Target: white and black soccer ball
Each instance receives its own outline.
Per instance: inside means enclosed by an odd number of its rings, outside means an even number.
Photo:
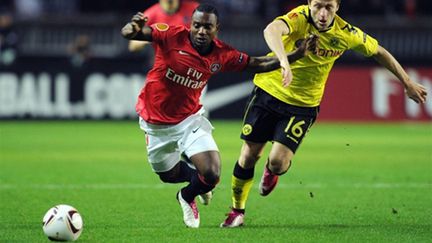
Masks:
[[[58,205],[48,210],[48,211],[43,218],[43,230],[45,234],[50,240],[57,241],[74,241],[78,239],[82,232],[83,228],[83,221],[81,216],[78,211],[74,208],[68,205]]]

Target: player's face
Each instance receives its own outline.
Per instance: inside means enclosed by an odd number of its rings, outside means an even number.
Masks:
[[[164,11],[170,14],[175,13],[178,9],[180,4],[180,0],[160,0],[159,2],[161,6]]]
[[[311,16],[316,26],[319,30],[326,30],[330,25],[332,23],[337,11],[338,11],[339,7],[337,0],[310,0],[309,3],[309,7],[311,12]]]
[[[218,31],[218,27],[217,18],[215,14],[211,13],[204,13],[196,10],[192,17],[191,28],[191,40],[196,48],[205,49],[209,47],[212,41],[215,37]]]

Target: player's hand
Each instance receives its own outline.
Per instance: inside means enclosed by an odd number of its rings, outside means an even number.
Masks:
[[[147,17],[144,17],[143,13],[139,12],[133,16],[131,20],[132,21],[128,23],[122,28],[121,32],[124,38],[131,39],[135,37],[141,31],[148,19]]]
[[[303,40],[298,49],[300,53],[304,56],[306,56],[308,52],[315,54],[317,53],[318,44],[319,36],[314,34],[310,34],[305,40]]]
[[[315,54],[317,53],[318,44],[319,36],[314,34],[312,34],[307,37],[307,38],[303,40],[297,50],[302,57],[307,56],[308,52]]]
[[[319,36],[314,34],[311,34],[306,40],[305,42],[306,48],[304,48],[314,54],[316,54],[317,53]]]
[[[417,83],[413,82],[412,82],[408,84],[405,90],[407,96],[411,99],[418,103],[422,104],[426,102],[426,100],[427,92],[425,87]]]
[[[291,82],[293,78],[293,75],[290,66],[288,62],[285,62],[280,64],[281,68],[282,76],[283,77],[282,82],[283,87],[288,87],[288,86]]]
[[[142,12],[139,12],[133,16],[130,22],[135,32],[139,32],[144,26],[148,19],[147,16],[146,18]]]

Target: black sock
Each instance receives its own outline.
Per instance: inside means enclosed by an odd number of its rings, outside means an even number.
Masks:
[[[237,212],[240,213],[245,214],[245,209],[240,209],[232,208],[232,210]]]
[[[162,181],[166,183],[175,183],[190,182],[192,177],[193,173],[196,173],[196,170],[190,167],[189,167],[187,163],[183,161],[179,161],[170,171],[157,173]]]
[[[254,177],[254,171],[255,167],[253,167],[249,169],[245,169],[241,167],[237,161],[234,168],[233,174],[236,178],[244,180],[248,180]]]
[[[189,203],[193,201],[194,200],[196,196],[206,193],[212,190],[215,186],[216,185],[210,185],[204,182],[202,178],[198,178],[200,177],[196,170],[192,175],[192,177],[190,183],[185,187],[181,189],[181,194],[184,200]]]
[[[178,182],[190,182],[193,174],[196,170],[189,167],[187,163],[183,161],[180,161],[179,164],[179,173]]]

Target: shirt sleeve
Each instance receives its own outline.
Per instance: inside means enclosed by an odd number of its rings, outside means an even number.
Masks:
[[[229,48],[224,55],[224,61],[221,70],[222,72],[235,71],[235,72],[239,71],[243,71],[247,65],[249,61],[249,57],[248,55],[233,48]]]
[[[377,53],[378,49],[378,41],[372,37],[368,35],[357,27],[352,27],[351,36],[349,44],[350,44],[350,49],[351,49],[367,57],[369,57]]]
[[[298,32],[300,30],[304,29],[305,25],[306,21],[307,23],[308,13],[305,8],[306,7],[302,6],[292,10],[286,14],[275,18],[275,20],[280,20],[284,22],[288,27],[290,31],[290,34]]]
[[[157,23],[150,26],[151,29],[152,27],[152,42],[159,45],[164,45],[166,46],[170,40],[174,39],[174,37],[178,32],[182,30],[183,26],[171,26],[167,24],[163,23]]]

